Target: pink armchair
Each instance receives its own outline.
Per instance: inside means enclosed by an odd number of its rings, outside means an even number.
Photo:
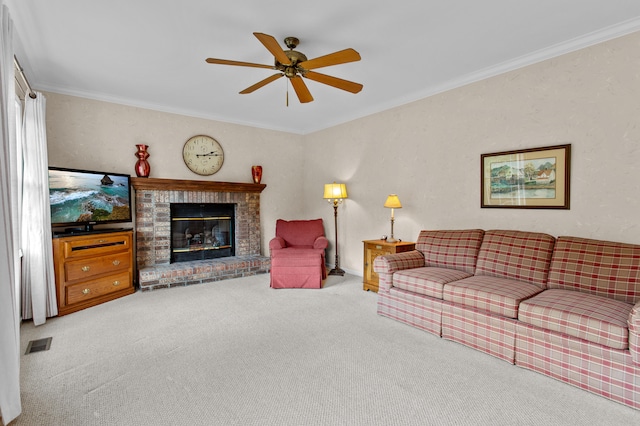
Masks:
[[[329,243],[325,236],[322,219],[285,221],[280,219],[276,223],[276,236],[270,241],[269,246],[271,258],[271,277],[270,284],[272,288],[321,288],[322,282],[327,276],[325,261],[325,250]]]

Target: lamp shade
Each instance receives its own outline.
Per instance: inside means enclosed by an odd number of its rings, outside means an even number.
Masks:
[[[324,199],[343,199],[347,198],[347,192],[345,184],[339,184],[335,182],[331,184],[324,184]]]
[[[392,208],[396,209],[397,208],[402,208],[402,206],[398,197],[396,194],[390,194],[387,198],[384,205],[385,208]]]

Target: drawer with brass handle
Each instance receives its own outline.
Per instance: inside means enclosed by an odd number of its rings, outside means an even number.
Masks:
[[[107,273],[112,273],[124,269],[128,269],[130,264],[130,253],[125,252],[117,254],[81,260],[76,260],[70,261],[65,264],[65,273],[67,282],[91,277]]]
[[[71,304],[90,299],[116,291],[118,291],[125,287],[125,284],[130,282],[130,276],[128,270],[115,275],[109,276],[83,283],[72,285],[68,285],[66,288],[66,303]]]

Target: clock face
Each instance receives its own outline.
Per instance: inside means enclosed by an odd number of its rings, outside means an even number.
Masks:
[[[197,174],[206,176],[214,174],[219,171],[222,166],[224,159],[224,155],[222,147],[216,140],[211,137],[203,135],[198,135],[190,138],[184,145],[183,150],[183,159],[187,167],[192,171]]]

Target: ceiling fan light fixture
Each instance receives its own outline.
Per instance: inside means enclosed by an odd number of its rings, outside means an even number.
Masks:
[[[295,77],[297,73],[297,69],[296,68],[292,66],[289,66],[285,68],[284,73],[286,77],[291,78]]]

